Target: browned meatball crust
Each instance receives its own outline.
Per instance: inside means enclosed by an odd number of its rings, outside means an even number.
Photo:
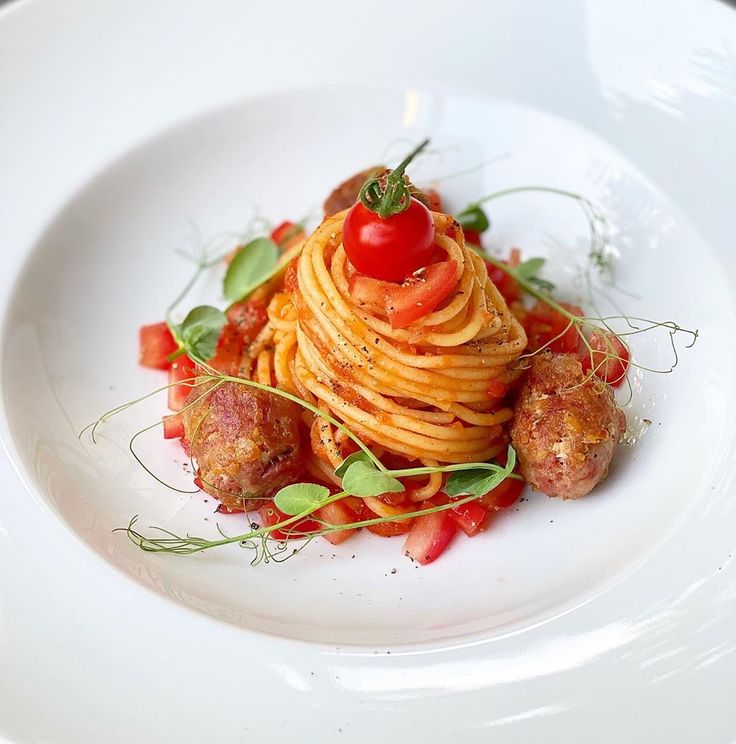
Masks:
[[[183,412],[186,443],[199,468],[199,475],[205,491],[221,501],[228,508],[241,508],[245,496],[247,508],[256,508],[260,503],[251,499],[268,498],[282,487],[298,480],[303,472],[298,424],[300,411],[297,405],[274,394],[258,390],[236,383],[223,383]],[[193,401],[203,393],[202,387],[193,389],[188,402]]]
[[[606,476],[617,445],[626,428],[625,414],[616,406],[611,387],[598,379],[585,374],[578,358],[571,354],[555,354],[547,352],[532,357],[530,370],[517,402],[511,433],[512,443],[517,453],[521,473],[533,488],[549,495],[571,500],[586,495]]]

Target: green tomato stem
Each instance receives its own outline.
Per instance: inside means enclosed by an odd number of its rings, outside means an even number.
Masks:
[[[368,179],[361,189],[359,199],[363,206],[376,214],[383,220],[402,212],[409,208],[411,201],[411,194],[404,180],[404,172],[413,159],[428,145],[430,140],[427,138],[409,153],[400,164],[383,178],[384,184],[377,178]]]

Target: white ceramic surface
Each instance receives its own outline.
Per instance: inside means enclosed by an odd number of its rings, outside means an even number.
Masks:
[[[357,6],[324,2],[305,4],[99,4],[77,0],[62,7],[42,2],[18,2],[0,11],[0,243],[3,247],[2,435],[25,489],[4,460],[0,466],[0,732],[17,741],[197,741],[273,741],[297,733],[309,741],[417,740],[448,733],[467,741],[732,741],[736,724],[728,693],[736,677],[734,626],[734,292],[736,260],[729,251],[736,157],[732,134],[736,113],[736,15],[717,2],[667,4],[591,2],[456,4],[450,13],[438,3],[398,7],[380,2],[367,17]],[[541,183],[576,189],[596,199],[609,214],[620,253],[618,280],[639,298],[622,300],[628,311],[699,327],[702,336],[671,376],[636,375],[630,417],[654,421],[634,447],[624,451],[609,482],[589,500],[569,505],[535,496],[477,540],[460,542],[435,565],[419,570],[402,558],[400,543],[362,537],[337,549],[317,545],[283,565],[251,568],[239,548],[186,559],[143,554],[111,530],[139,512],[145,522],[204,534],[215,531],[211,503],[167,492],[134,466],[126,450],[127,437],[161,412],[161,400],[107,426],[96,448],[75,434],[101,411],[159,383],[159,376],[135,368],[135,327],[158,318],[189,270],[173,253],[193,219],[205,235],[241,228],[256,207],[276,219],[316,207],[333,182],[384,155],[385,145],[426,134],[441,151],[416,170],[425,181],[495,157],[485,169],[441,185],[452,207],[506,185]],[[493,245],[573,258],[584,250],[585,224],[574,206],[546,196],[518,196],[493,206]],[[176,450],[153,435],[142,447],[155,468],[187,485]],[[647,364],[667,364],[666,337],[638,338],[633,348]],[[214,280],[196,298],[214,299]],[[568,270],[556,277],[574,293]]]

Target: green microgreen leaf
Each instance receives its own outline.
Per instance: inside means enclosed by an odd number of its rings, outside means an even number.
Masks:
[[[543,258],[539,257],[535,257],[527,260],[517,266],[512,268],[512,274],[518,280],[529,282],[535,285],[544,291],[548,292],[554,289],[555,285],[551,282],[538,276],[547,261]]]
[[[509,446],[507,464],[494,472],[486,469],[471,469],[459,471],[452,473],[445,484],[445,492],[452,497],[462,494],[470,494],[479,497],[487,493],[501,483],[512,472],[516,462],[516,456],[513,448]]]
[[[489,229],[490,225],[490,221],[484,210],[478,204],[471,204],[454,217],[463,228],[473,230],[482,233]]]
[[[231,302],[236,302],[243,299],[272,275],[278,261],[279,249],[275,242],[268,238],[260,237],[251,241],[240,249],[231,262],[226,272],[223,283],[224,296]]]
[[[543,267],[545,263],[545,259],[540,257],[535,257],[522,262],[514,268],[514,275],[524,279],[529,279],[537,275]]]
[[[342,478],[349,467],[355,462],[361,462],[370,463],[372,462],[369,456],[364,451],[359,451],[351,454],[334,470],[336,477]]]
[[[329,489],[322,485],[311,483],[296,483],[283,488],[274,496],[274,503],[277,508],[284,513],[291,516],[318,509],[330,495]]]
[[[378,470],[374,464],[361,460],[355,460],[346,470],[342,479],[343,490],[350,495],[362,497],[373,497],[386,493],[401,492],[405,490],[403,484],[397,479],[385,472]]]
[[[174,334],[182,349],[195,361],[205,362],[214,356],[222,330],[227,322],[226,315],[216,308],[209,306],[198,306],[191,310],[181,324],[173,327]]]

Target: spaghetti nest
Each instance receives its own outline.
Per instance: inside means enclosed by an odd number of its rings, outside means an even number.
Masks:
[[[357,303],[348,291],[353,270],[342,245],[342,230],[346,211],[327,218],[301,246],[295,277],[287,278],[286,286],[272,295],[268,308],[269,322],[250,351],[256,362],[253,378],[296,393],[329,413],[374,446],[377,453],[388,452],[429,465],[486,461],[504,449],[502,425],[513,416],[510,407],[498,408],[488,389],[493,378],[508,384],[519,375],[515,361],[526,347],[526,335],[488,276],[484,261],[466,246],[461,227],[449,216],[433,212],[436,248],[457,264],[457,286],[449,298],[438,308],[404,329],[391,328],[384,307]],[[312,449],[318,459],[309,468],[323,477],[343,460],[343,434],[319,418],[310,423]],[[434,474],[425,485],[414,489],[414,500],[428,498],[441,488],[441,477]]]

